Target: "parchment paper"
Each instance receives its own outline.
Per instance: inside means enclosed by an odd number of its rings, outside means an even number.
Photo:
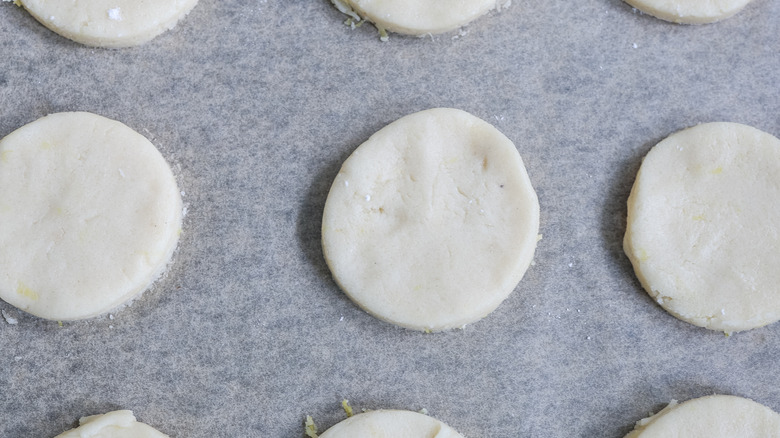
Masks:
[[[460,32],[421,38],[394,35],[384,44],[370,25],[351,30],[328,0],[203,0],[172,30],[143,46],[116,51],[82,46],[54,34],[12,3],[0,3],[0,136],[51,112],[81,110],[117,119],[150,138],[173,166],[188,209],[178,251],[169,273],[129,307],[92,320],[62,324],[33,317],[0,301],[0,309],[19,323],[0,322],[0,437],[52,437],[75,425],[80,416],[130,408],[144,422],[175,438],[222,437],[301,438],[305,414],[312,415],[322,431],[345,417],[339,402],[346,398],[356,410],[394,408],[426,411],[470,438],[539,437],[623,437],[637,421],[670,402],[716,393],[746,396],[780,412],[780,323],[728,337],[679,321],[655,304],[641,288],[622,249],[626,198],[643,155],[670,133],[705,121],[734,121],[780,136],[780,1],[755,0],[735,17],[712,25],[679,26],[641,14],[619,0],[516,0],[509,9],[480,18]],[[533,265],[511,296],[488,318],[460,330],[430,335],[401,329],[374,319],[349,301],[332,280],[321,253],[319,228],[326,195],[342,161],[375,131],[403,115],[436,106],[458,107],[490,122],[517,144],[540,199],[542,239]]]

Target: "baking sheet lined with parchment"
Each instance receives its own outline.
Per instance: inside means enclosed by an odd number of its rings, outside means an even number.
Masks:
[[[355,409],[423,409],[468,437],[623,437],[637,421],[670,402],[716,393],[746,396],[780,412],[780,324],[728,336],[684,323],[664,312],[643,291],[622,251],[626,200],[641,159],[653,145],[671,133],[705,121],[736,121],[780,136],[780,2],[754,0],[740,14],[719,23],[697,26],[675,25],[644,15],[619,0],[515,1],[510,8],[478,19],[460,32],[420,38],[393,35],[383,44],[370,24],[351,30],[328,0],[201,1],[175,28],[141,47],[117,50],[84,47],[54,34],[12,3],[0,3],[0,136],[53,111],[88,111],[121,121],[149,138],[173,167],[188,210],[179,247],[168,274],[129,307],[95,319],[61,324],[32,317],[1,301],[0,340],[0,437],[52,437],[73,426],[80,416],[132,408],[138,419],[173,437],[302,437],[304,415],[312,415],[322,431],[345,417],[340,400],[347,398]],[[542,237],[532,266],[511,296],[492,315],[461,330],[428,334],[401,329],[374,319],[350,302],[331,279],[319,245],[322,210],[329,187],[345,157],[377,130],[407,113],[440,106],[461,108],[491,123],[517,144],[540,200]]]

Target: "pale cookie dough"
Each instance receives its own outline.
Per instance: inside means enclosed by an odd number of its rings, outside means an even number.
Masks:
[[[89,113],[77,112],[52,114],[24,126],[0,140],[0,298],[21,309],[40,317],[55,320],[73,320],[91,317],[114,309],[142,292],[163,272],[177,244],[182,215],[182,201],[170,168],[155,147],[144,137],[122,123]]]
[[[466,112],[454,109],[439,108],[420,112],[399,119],[374,134],[346,160],[334,181],[324,208],[322,235],[324,256],[337,283],[357,304],[378,318],[408,328],[431,331],[461,327],[488,315],[513,291],[531,262],[537,241],[539,222],[539,204],[520,156],[512,142],[491,125]]]
[[[435,419],[419,413],[400,410],[377,410],[355,415],[337,424],[321,434],[319,438],[437,438],[464,438],[460,434],[445,424]]]
[[[67,38],[85,45],[116,48],[140,45],[152,39],[165,31],[173,28],[178,21],[189,13],[198,0],[19,0],[25,9],[47,28]]]
[[[54,438],[168,438],[168,436],[143,423],[137,422],[132,412],[128,410],[118,410],[101,415],[97,415],[82,417],[79,422],[79,427],[65,432]]]
[[[491,10],[504,8],[509,6],[512,0],[332,0],[341,11],[355,17],[355,13],[362,18],[372,22],[379,28],[398,33],[412,35],[438,34],[456,29],[487,13]]]
[[[624,248],[642,285],[655,300],[674,316],[696,325],[729,333],[761,326],[780,320],[780,172],[780,140],[755,128],[735,123],[707,123],[675,133],[655,146],[644,159],[628,200],[628,217]]]
[[[780,438],[780,416],[769,408],[751,400],[734,396],[714,395],[695,399],[678,404],[674,400],[660,412],[650,417],[638,421],[634,430],[624,438]]]
[[[624,0],[629,4],[643,12],[664,20],[676,23],[689,24],[702,24],[714,22],[731,17],[752,0]]]

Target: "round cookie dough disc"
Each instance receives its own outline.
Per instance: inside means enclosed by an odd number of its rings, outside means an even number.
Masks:
[[[702,24],[714,22],[730,17],[738,12],[752,0],[624,0],[630,5],[646,13],[667,21],[685,24]]]
[[[759,327],[780,319],[780,202],[780,140],[755,128],[734,123],[707,123],[675,133],[655,146],[644,159],[628,200],[628,216],[624,247],[644,288],[662,306],[676,317],[702,327],[729,332]]]
[[[378,318],[408,328],[433,331],[459,327],[484,317],[498,306],[517,285],[532,260],[539,226],[539,205],[520,156],[512,142],[491,125],[465,112],[454,109],[440,108],[420,112],[401,118],[377,132],[347,159],[335,179],[324,208],[322,234],[324,255],[337,283],[359,305]]]
[[[460,434],[445,424],[435,419],[419,413],[400,410],[377,410],[355,415],[337,424],[321,434],[319,438],[428,438],[432,437],[441,438],[464,438]]]
[[[398,33],[413,35],[435,34],[454,30],[485,14],[491,10],[504,5],[508,6],[508,0],[340,0],[347,4],[361,16],[374,23],[379,27]]]
[[[111,310],[142,292],[162,273],[176,246],[181,225],[182,203],[172,172],[158,151],[147,139],[123,124],[94,114],[78,112],[52,114],[22,127],[0,141],[0,298],[29,313],[52,320],[71,320],[91,317]]]
[[[117,48],[139,45],[152,39],[165,31],[170,29],[194,7],[198,0],[20,0],[25,9],[47,28],[69,39],[86,45]]]
[[[635,429],[624,438],[671,438],[675,437],[694,438],[780,438],[780,416],[767,407],[748,399],[734,396],[714,395],[691,400],[678,405],[675,401],[654,416],[638,421]]]
[[[168,436],[143,423],[137,422],[132,412],[128,410],[119,410],[100,415],[95,415],[81,418],[79,427],[65,432],[54,438],[168,438]]]

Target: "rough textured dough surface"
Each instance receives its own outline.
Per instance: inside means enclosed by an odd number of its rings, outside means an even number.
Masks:
[[[746,398],[722,395],[714,395],[690,400],[678,405],[674,400],[660,412],[648,418],[638,421],[634,430],[624,438],[780,438],[780,415],[767,407]]]
[[[460,327],[483,317],[495,309],[515,288],[532,260],[539,229],[539,204],[521,158],[512,142],[491,125],[468,113],[455,109],[439,108],[420,112],[399,119],[374,134],[345,161],[332,186],[324,209],[322,233],[324,255],[337,283],[360,306],[380,319],[408,328],[434,331]]]
[[[22,127],[0,140],[0,298],[21,309],[40,317],[56,320],[71,320],[91,317],[109,311],[141,293],[162,273],[176,246],[181,225],[182,203],[172,172],[156,148],[144,137],[122,123],[89,113],[54,113]]]
[[[624,0],[630,5],[646,13],[667,21],[684,24],[702,24],[715,22],[732,16],[737,13],[752,0]]]
[[[100,415],[95,415],[81,418],[79,427],[65,432],[54,438],[168,438],[168,436],[143,423],[137,422],[132,412],[128,410],[119,410]]]
[[[465,25],[477,18],[496,8],[508,7],[511,0],[342,0],[362,17],[374,23],[379,27],[394,32],[411,35],[437,34],[453,30]]]
[[[624,248],[642,285],[659,304],[676,317],[702,327],[729,332],[759,327],[780,320],[780,197],[780,140],[755,128],[739,124],[722,122],[703,124],[675,133],[652,148],[642,163],[628,201],[628,220]]]
[[[20,0],[25,9],[46,27],[59,34],[74,41],[87,45],[113,48],[134,46],[147,42],[165,31],[170,29],[194,7],[198,0]]]
[[[355,415],[337,424],[321,434],[319,438],[464,438],[460,434],[445,424],[435,419],[419,413],[400,410],[377,410]]]

